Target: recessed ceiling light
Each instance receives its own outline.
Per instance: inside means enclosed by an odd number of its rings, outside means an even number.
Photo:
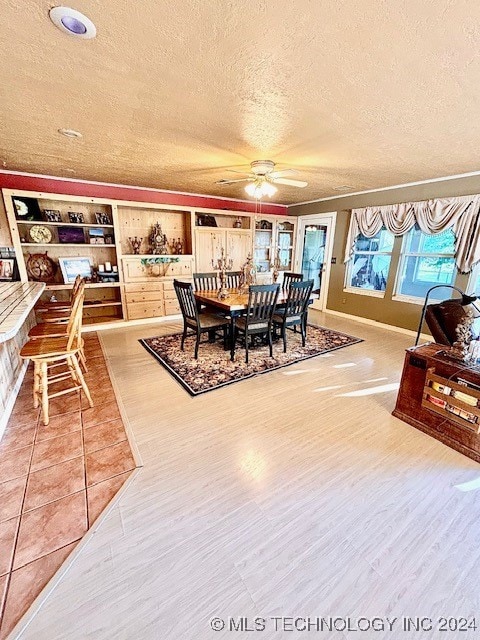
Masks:
[[[85,39],[90,39],[96,37],[96,28],[92,21],[80,12],[68,7],[61,6],[50,9],[49,15],[52,22],[63,32],[73,36]]]
[[[66,137],[78,139],[83,137],[81,133],[72,129],[63,128],[59,128],[57,132]]]
[[[342,192],[343,191],[350,191],[354,189],[354,187],[349,185],[340,185],[342,186],[333,187],[333,190],[336,191]]]

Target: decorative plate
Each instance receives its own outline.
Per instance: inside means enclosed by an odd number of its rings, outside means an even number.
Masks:
[[[57,264],[46,253],[34,254],[29,254],[26,264],[27,273],[32,280],[44,282],[50,282],[53,278],[57,269]]]
[[[46,226],[40,225],[35,225],[30,228],[29,233],[32,240],[37,243],[42,243],[46,244],[51,242],[52,238],[52,234],[50,230]]]

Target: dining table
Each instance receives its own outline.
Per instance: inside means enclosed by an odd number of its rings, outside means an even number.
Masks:
[[[214,312],[220,312],[230,317],[230,343],[231,359],[234,359],[234,346],[235,327],[236,319],[247,311],[249,296],[249,292],[239,293],[236,288],[228,289],[229,295],[225,298],[218,298],[218,290],[198,290],[194,293],[196,301],[200,305],[206,305]],[[280,288],[277,300],[276,309],[283,309],[288,299],[288,291]]]

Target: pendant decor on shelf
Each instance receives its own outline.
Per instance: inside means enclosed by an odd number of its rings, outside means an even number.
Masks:
[[[163,233],[161,225],[158,221],[153,227],[149,238],[152,249],[152,253],[155,255],[164,255],[168,254],[167,246],[168,246],[167,236]]]

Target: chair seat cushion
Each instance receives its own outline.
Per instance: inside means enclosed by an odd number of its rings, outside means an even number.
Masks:
[[[220,316],[207,313],[203,313],[199,315],[200,325],[201,329],[220,327],[229,324],[229,320]],[[195,321],[192,321],[192,324],[196,324]]]
[[[249,331],[268,331],[268,322],[250,322],[248,326]],[[241,317],[237,319],[236,325],[240,330],[244,331],[246,330],[247,318]]]
[[[301,314],[296,315],[288,316],[286,322],[287,324],[294,323],[298,323],[300,322],[302,318]],[[274,323],[279,324],[283,324],[285,317],[284,315],[276,314],[274,314],[273,319]]]

